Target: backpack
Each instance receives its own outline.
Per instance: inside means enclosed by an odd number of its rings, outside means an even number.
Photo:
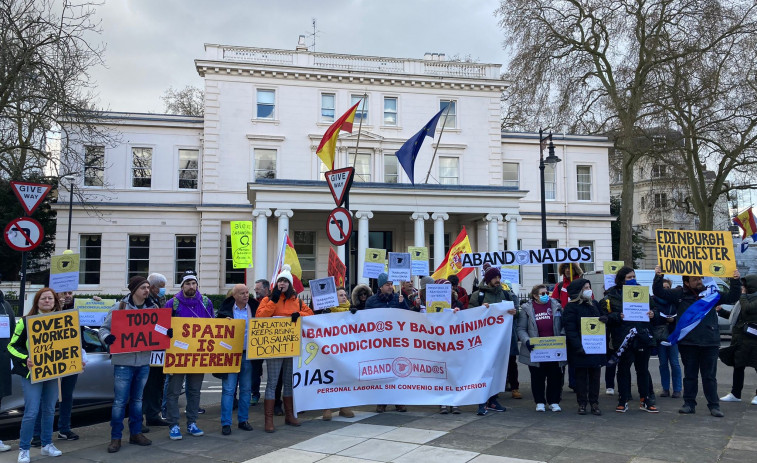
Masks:
[[[177,309],[174,302],[177,298],[173,297],[165,304],[171,308],[172,310],[172,316],[176,316],[176,311]],[[202,296],[202,301],[203,309],[207,309],[207,306],[209,302],[209,298],[207,296],[203,295]]]

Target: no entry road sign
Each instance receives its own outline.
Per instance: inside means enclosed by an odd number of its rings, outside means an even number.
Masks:
[[[328,238],[334,245],[339,246],[345,244],[349,239],[352,233],[353,224],[351,215],[347,209],[339,207],[329,213],[327,225]]]
[[[34,249],[41,243],[44,233],[41,224],[37,221],[31,218],[26,217],[14,219],[6,226],[4,233],[4,238],[7,244],[13,249],[20,251],[29,251]]]

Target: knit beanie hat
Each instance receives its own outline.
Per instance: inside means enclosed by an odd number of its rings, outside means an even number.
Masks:
[[[581,294],[586,283],[591,283],[588,279],[579,278],[579,279],[574,280],[568,285],[567,290],[569,299],[573,300]]]
[[[192,280],[198,283],[199,286],[199,282],[196,273],[192,270],[187,270],[186,272],[185,270],[183,277],[182,276],[181,287],[186,281],[190,281]]]
[[[500,270],[496,267],[491,266],[491,264],[487,263],[483,266],[484,273],[483,278],[485,283],[488,284],[493,278],[497,277],[501,277]]]
[[[428,276],[424,276],[420,279],[419,284],[419,289],[425,289],[426,285],[429,284],[434,284],[434,280],[432,277]]]
[[[378,287],[380,288],[385,285],[388,281],[388,274],[386,273],[380,273],[378,277]]]
[[[446,279],[440,278],[442,279],[438,279],[433,283],[438,284],[450,284],[450,281]]]
[[[293,284],[293,278],[291,272],[291,266],[287,264],[283,264],[281,272],[277,275],[276,282],[283,278],[289,281],[291,287]]]
[[[131,294],[135,293],[137,289],[139,289],[144,283],[149,281],[145,277],[137,275],[130,278],[127,286]]]

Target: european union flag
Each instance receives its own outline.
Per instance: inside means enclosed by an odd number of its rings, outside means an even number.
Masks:
[[[426,136],[434,137],[436,126],[439,118],[444,110],[441,110],[417,133],[405,142],[403,145],[395,154],[404,170],[407,174],[412,184],[414,184],[414,164],[419,151]]]

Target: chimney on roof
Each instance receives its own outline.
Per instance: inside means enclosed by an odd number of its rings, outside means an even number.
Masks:
[[[431,60],[432,58],[432,54],[430,52],[426,52],[424,55],[424,60]]]
[[[440,53],[439,56],[439,61],[446,61],[446,55],[444,53]]]
[[[439,60],[439,56],[438,53],[432,53],[432,59],[433,61],[437,61]]]
[[[308,48],[305,42],[305,35],[299,35],[299,37],[298,42],[296,47],[296,51],[308,51]]]

